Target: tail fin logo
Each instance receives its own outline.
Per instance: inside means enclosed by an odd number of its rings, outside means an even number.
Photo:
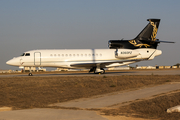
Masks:
[[[156,24],[153,23],[155,22],[153,22],[150,20],[149,20],[151,25],[153,26],[153,31],[151,37],[152,41],[156,41],[157,40],[156,37],[158,29],[157,28]]]
[[[151,46],[147,44],[141,44],[143,43],[140,44],[138,43],[134,40],[130,40],[129,43],[130,43],[136,47],[142,48],[141,47],[143,46],[147,48]]]

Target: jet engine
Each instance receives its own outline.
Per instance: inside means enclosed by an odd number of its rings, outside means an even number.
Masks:
[[[115,57],[118,58],[123,59],[127,58],[131,58],[135,57],[139,55],[139,52],[137,50],[125,49],[116,49],[115,53]]]

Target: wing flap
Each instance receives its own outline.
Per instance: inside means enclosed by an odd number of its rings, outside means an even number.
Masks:
[[[97,67],[97,65],[100,65],[101,68],[106,68],[106,66],[116,63],[122,64],[123,66],[123,63],[130,62],[138,62],[143,60],[145,59],[134,59],[132,60],[124,60],[118,61],[120,60],[114,61],[100,62],[86,63],[74,63],[69,66],[73,67],[82,68],[90,69],[94,67]]]

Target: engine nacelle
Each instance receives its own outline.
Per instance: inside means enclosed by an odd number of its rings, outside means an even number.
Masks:
[[[131,58],[135,57],[139,55],[139,52],[137,50],[125,49],[116,49],[115,53],[115,57],[118,58],[124,59],[127,58]]]

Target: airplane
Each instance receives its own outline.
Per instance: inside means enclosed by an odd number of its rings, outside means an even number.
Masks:
[[[162,54],[162,51],[157,49],[157,45],[161,42],[173,43],[175,42],[163,41],[159,41],[156,37],[157,32],[160,21],[160,19],[148,19],[149,22],[147,26],[140,32],[138,36],[131,40],[109,40],[108,45],[109,45],[109,49],[50,49],[44,50],[46,49],[38,50],[33,50],[25,52],[20,56],[12,59],[6,62],[6,64],[14,66],[19,66],[20,68],[29,67],[51,67],[77,69],[90,69],[90,71],[88,72],[101,73],[105,73],[104,67],[105,68],[114,67],[131,64],[137,62],[146,60],[150,60],[155,59],[153,58]],[[33,75],[31,71],[31,69],[28,75],[31,76]]]

